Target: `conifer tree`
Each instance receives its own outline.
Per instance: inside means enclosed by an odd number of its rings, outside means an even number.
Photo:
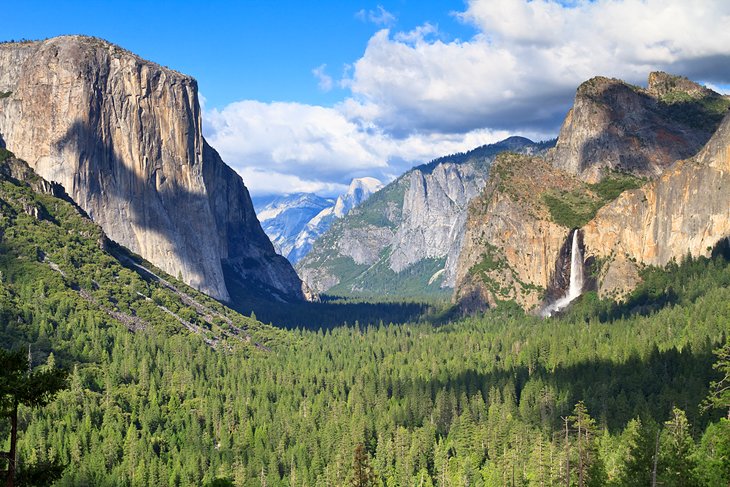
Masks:
[[[7,470],[4,470],[6,487],[13,487],[16,483],[19,471],[17,463],[18,419],[18,410],[20,405],[31,407],[42,407],[49,403],[59,391],[66,387],[67,374],[64,370],[47,367],[31,371],[31,365],[25,352],[21,350],[10,352],[0,349],[0,415],[9,419],[10,423],[10,447],[8,452],[2,452],[2,457],[7,461]],[[39,466],[35,469],[24,472],[22,476],[24,480],[31,481],[40,484],[54,480],[60,476],[61,470],[58,464]]]
[[[667,487],[692,487],[698,484],[694,475],[695,463],[694,458],[695,444],[690,434],[690,426],[684,411],[675,407],[672,411],[672,416],[665,424],[661,435],[659,457],[659,463],[658,484]]]
[[[354,487],[370,487],[375,485],[375,477],[372,470],[367,452],[362,442],[355,447],[351,485]]]

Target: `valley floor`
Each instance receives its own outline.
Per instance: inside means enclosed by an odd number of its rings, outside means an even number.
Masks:
[[[55,364],[73,368],[69,388],[44,410],[22,410],[21,461],[31,463],[57,458],[68,465],[58,485],[565,485],[568,475],[572,484],[649,486],[655,458],[660,485],[727,485],[729,477],[730,421],[721,418],[728,408],[703,411],[700,407],[717,375],[713,351],[727,341],[730,319],[730,263],[720,256],[646,273],[645,282],[624,306],[599,301],[592,293],[584,296],[560,319],[540,320],[510,307],[440,326],[429,323],[338,327],[324,331],[298,330],[275,334],[265,350],[239,346],[214,349],[195,336],[154,327],[134,332],[76,308],[51,288],[16,287],[24,323],[3,322],[2,335],[6,343],[31,343],[36,357],[54,354]]]

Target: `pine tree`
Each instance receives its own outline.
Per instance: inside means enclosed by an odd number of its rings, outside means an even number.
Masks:
[[[718,381],[713,381],[710,386],[710,393],[704,404],[704,408],[707,409],[711,407],[727,409],[726,419],[730,420],[730,343],[726,343],[724,346],[715,351],[718,360],[712,367],[720,372],[721,377]]]
[[[10,353],[0,348],[0,415],[8,418],[11,424],[10,435],[10,448],[8,452],[2,452],[2,457],[6,459],[8,467],[5,472],[6,486],[13,487],[17,480],[30,481],[38,483],[59,478],[62,470],[59,464],[40,465],[19,475],[17,464],[18,418],[18,409],[21,404],[32,408],[44,406],[50,402],[60,390],[66,388],[67,374],[64,370],[44,367],[34,371],[30,369],[30,363],[25,352],[21,350]]]
[[[665,487],[691,487],[698,484],[694,475],[695,463],[693,456],[695,449],[695,444],[690,434],[690,426],[684,411],[675,407],[672,411],[672,417],[665,424],[661,435],[659,457],[659,464],[658,483]]]
[[[573,415],[569,417],[575,437],[575,448],[577,448],[577,465],[576,465],[579,487],[583,487],[591,485],[602,485],[605,475],[598,455],[596,441],[596,429],[595,420],[591,418],[583,401],[579,401],[574,408]]]
[[[375,477],[372,470],[367,452],[362,442],[355,447],[351,485],[354,487],[369,487],[375,485]]]

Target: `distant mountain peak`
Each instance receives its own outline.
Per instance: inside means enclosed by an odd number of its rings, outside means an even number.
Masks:
[[[254,201],[258,218],[277,251],[295,264],[308,253],[314,241],[329,228],[336,219],[343,217],[381,188],[383,184],[377,179],[372,177],[353,178],[347,191],[336,199],[324,198],[313,193],[294,193],[271,198],[258,198]]]
[[[334,207],[334,213],[337,218],[342,218],[354,208],[367,199],[371,195],[383,187],[383,183],[378,179],[371,177],[353,178],[346,193],[338,197]]]

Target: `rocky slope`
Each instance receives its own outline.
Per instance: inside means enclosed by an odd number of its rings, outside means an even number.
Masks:
[[[545,145],[535,144],[524,138],[514,137],[499,143],[481,147],[467,153],[442,158],[413,169],[385,187],[345,218],[339,221],[317,242],[313,251],[299,263],[298,269],[305,282],[317,291],[348,295],[377,295],[381,294],[411,296],[432,293],[442,293],[453,286],[457,259],[461,246],[468,202],[484,187],[491,162],[498,153],[508,150],[517,150],[530,153],[544,150]]]
[[[503,154],[497,158],[490,173],[489,181],[483,192],[470,203],[463,246],[458,259],[454,297],[464,311],[470,312],[494,305],[499,301],[513,300],[529,310],[539,305],[555,273],[555,264],[569,230],[551,220],[550,211],[541,196],[544,192],[582,189],[584,185],[578,178],[554,167],[540,157],[530,157],[514,154]]]
[[[131,332],[153,329],[163,335],[186,333],[196,336],[212,347],[254,347],[267,351],[266,343],[276,335],[271,328],[237,313],[180,282],[122,247],[111,242],[100,227],[89,219],[65,192],[62,186],[43,180],[23,161],[4,149],[0,149],[0,239],[3,248],[0,268],[3,278],[0,282],[4,313],[12,312],[16,303],[30,303],[36,310],[50,303],[63,302],[63,317],[90,316],[105,328],[120,326]],[[29,324],[29,320],[20,320],[5,331],[21,334],[22,327]],[[48,339],[44,333],[44,338],[33,345],[34,355],[47,347]],[[43,292],[30,298],[27,291],[36,289],[38,283],[42,283]],[[37,334],[37,325],[28,329]]]
[[[230,277],[295,300],[303,297],[300,280],[286,260],[278,256],[258,223],[246,188],[240,178],[202,138],[200,109],[195,79],[141,59],[118,47],[98,39],[80,36],[65,36],[38,42],[0,44],[0,134],[4,144],[46,179],[60,183],[79,206],[105,230],[109,237],[198,289],[222,301],[229,297],[223,268]]]
[[[585,289],[597,288],[601,294],[619,297],[638,283],[640,265],[664,265],[670,260],[705,253],[728,232],[730,200],[723,196],[729,189],[721,160],[727,149],[727,117],[718,131],[714,132],[730,106],[730,100],[682,78],[654,72],[645,91],[615,80],[596,77],[579,87],[574,108],[568,113],[555,148],[545,158],[499,157],[484,191],[470,206],[464,242],[459,259],[454,299],[466,312],[512,299],[526,309],[535,310],[564,294],[570,273],[569,237],[573,228],[580,228],[579,240],[584,259]],[[676,158],[694,154],[715,133],[697,158],[675,163]]]
[[[335,200],[323,198],[311,193],[302,193],[261,200],[260,204],[254,201],[258,217],[264,230],[272,241],[279,253],[295,264],[310,251],[315,240],[329,229],[335,219],[342,218],[384,186],[375,178],[367,177],[352,179],[347,191]]]
[[[643,89],[616,79],[597,77],[587,81],[578,88],[573,106],[566,117],[550,160],[556,166],[591,182],[600,180],[605,169],[627,172],[644,177],[655,177],[675,161],[692,156],[706,143],[722,118],[725,102],[722,96],[685,78],[656,72],[649,76],[647,89]]]

